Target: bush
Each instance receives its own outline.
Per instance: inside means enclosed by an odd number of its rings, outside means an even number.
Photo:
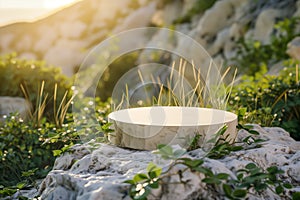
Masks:
[[[286,53],[287,48],[287,44],[294,38],[300,34],[296,32],[296,27],[300,20],[300,18],[294,18],[290,19],[285,19],[277,23],[274,28],[276,33],[270,39],[270,44],[263,44],[259,41],[255,40],[246,40],[243,37],[239,42],[237,53],[237,58],[236,56],[233,60],[239,69],[239,73],[250,75],[255,75],[255,73],[259,72],[267,68],[267,69],[271,66],[278,62],[283,60],[288,59],[288,55]]]
[[[62,75],[60,70],[61,69],[46,65],[44,62],[38,61],[29,61],[17,58],[15,54],[11,54],[0,57],[0,77],[1,83],[0,92],[0,96],[13,96],[24,97],[24,94],[20,86],[22,85],[25,89],[34,110],[37,106],[37,102],[39,91],[43,81],[45,82],[44,90],[44,96],[48,95],[46,108],[45,111],[46,114],[49,119],[53,119],[53,102],[53,98],[55,85],[57,84],[57,102],[61,102],[62,98],[67,90],[68,92],[71,86],[71,81],[67,79],[64,75]]]
[[[13,115],[7,118],[5,124],[0,127],[0,157],[1,161],[0,170],[0,185],[9,186],[16,184],[21,181],[25,179],[22,175],[22,172],[25,172],[29,170],[36,170],[36,172],[33,179],[40,178],[44,177],[52,167],[55,158],[52,154],[52,150],[61,147],[58,145],[49,144],[41,146],[49,134],[55,133],[55,127],[48,124],[43,124],[42,128],[36,129],[32,127],[30,123],[26,123],[21,119],[17,116]]]
[[[246,122],[257,123],[266,126],[278,126],[283,128],[289,132],[294,139],[300,140],[300,92],[299,71],[298,67],[290,67],[284,69],[279,76],[263,75],[258,74],[254,77],[248,76],[247,75],[243,76],[241,84],[234,86],[229,103],[229,109],[239,111],[243,117],[242,121]]]
[[[73,121],[73,116],[71,113],[67,114],[63,124],[61,128],[55,126],[57,124],[46,122],[46,118],[43,118],[40,127],[36,128],[33,122],[25,122],[17,115],[7,116],[5,121],[2,125],[0,122],[0,158],[1,162],[0,169],[0,185],[6,186],[13,186],[20,182],[24,182],[31,185],[34,180],[45,177],[50,170],[51,170],[55,160],[55,156],[58,156],[66,151],[76,143],[80,143],[94,139],[102,142],[107,141],[107,134],[110,130],[107,125],[107,116],[111,109],[109,104],[106,102],[101,102],[99,98],[96,98],[93,105],[89,99],[84,100],[81,105],[85,115],[95,115],[98,124],[91,124],[83,117],[75,124]],[[24,177],[24,172],[32,172],[30,177]],[[0,198],[1,196],[1,187],[0,188]]]
[[[176,19],[173,23],[176,24],[189,23],[195,15],[203,13],[208,9],[212,7],[217,0],[208,0],[210,1],[204,0],[196,0],[192,8],[190,8],[185,15]]]

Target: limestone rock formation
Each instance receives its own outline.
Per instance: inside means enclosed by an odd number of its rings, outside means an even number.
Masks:
[[[297,60],[300,60],[300,37],[297,37],[293,39],[288,45],[287,54],[293,58]]]
[[[171,162],[161,159],[159,156],[148,151],[140,151],[120,148],[106,144],[95,143],[91,142],[81,145],[77,145],[72,148],[70,152],[63,155],[56,160],[54,168],[43,181],[39,191],[42,199],[121,199],[130,199],[128,192],[129,184],[122,183],[126,180],[132,178],[134,174],[144,172],[148,163],[152,161],[165,169]],[[205,158],[204,166],[209,168],[215,173],[226,173],[235,178],[235,172],[251,162],[255,162],[259,166],[265,169],[270,166],[276,166],[285,171],[281,178],[285,181],[291,183],[295,186],[293,190],[300,191],[300,143],[293,140],[286,131],[280,128],[265,128],[255,125],[255,129],[261,134],[255,137],[266,140],[260,148],[252,148],[246,149],[232,153],[224,158],[219,160]],[[163,180],[167,183],[153,192],[153,196],[148,199],[172,199],[176,200],[193,199],[224,199],[224,191],[220,188],[212,189],[200,180],[204,178],[201,173],[186,171],[182,173],[183,179],[187,181],[186,184],[170,184],[178,181],[178,170],[182,170],[182,166],[177,166],[170,172],[175,174]],[[259,196],[252,194],[248,194],[249,199],[283,199],[268,189]],[[200,148],[189,152],[184,156],[192,158],[200,158],[204,153]],[[246,137],[247,132],[243,130],[238,133],[237,142]],[[289,192],[283,195],[288,199],[291,196]]]
[[[299,16],[300,1],[292,0],[284,0],[286,1],[274,0],[255,1],[247,0],[219,0],[210,8],[203,12],[196,13],[192,14],[190,21],[179,24],[174,24],[175,21],[181,17],[190,15],[192,11],[196,6],[197,0],[186,0],[166,1],[156,0],[152,1],[148,0],[85,0],[73,5],[45,18],[32,23],[17,23],[5,26],[0,28],[0,54],[13,52],[17,52],[21,57],[31,59],[43,59],[48,63],[61,67],[64,74],[71,76],[92,48],[111,35],[130,29],[139,27],[143,27],[151,25],[171,27],[190,36],[202,45],[219,64],[229,60],[236,55],[236,51],[237,41],[243,36],[247,38],[251,37],[262,41],[262,43],[268,43],[270,37],[273,33],[273,24],[286,17]],[[183,42],[178,41],[178,45],[173,48],[188,50],[188,46]],[[210,63],[201,55],[197,55],[202,63]],[[153,35],[153,42],[160,38],[159,33],[158,36]]]
[[[12,113],[18,112],[23,119],[27,117],[25,116],[28,116],[28,112],[30,111],[30,107],[27,101],[23,98],[18,97],[14,97],[2,96],[4,97],[0,97],[0,121],[3,121],[3,116],[7,116]]]

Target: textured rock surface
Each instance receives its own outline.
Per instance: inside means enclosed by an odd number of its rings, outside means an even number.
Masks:
[[[195,14],[192,18],[190,22],[175,25],[172,23],[179,18],[188,15],[191,9],[195,6],[196,0],[187,0],[165,1],[170,3],[165,4],[160,0],[112,0],[108,1],[102,0],[83,0],[48,17],[32,23],[18,23],[5,26],[0,28],[0,54],[12,52],[16,52],[24,58],[33,59],[42,59],[47,61],[47,63],[59,66],[66,75],[72,75],[75,68],[79,66],[91,49],[113,33],[118,33],[133,28],[149,26],[151,24],[158,26],[174,27],[176,30],[187,34],[200,43],[211,55],[220,64],[236,55],[237,40],[243,36],[255,38],[262,41],[262,43],[267,43],[274,31],[273,28],[274,23],[286,17],[300,16],[300,1],[292,0],[266,0],[262,1],[240,0],[220,0],[216,2],[214,6],[203,13]],[[189,46],[183,42],[178,41],[177,46],[173,48],[188,50]],[[194,55],[200,58],[202,63],[210,63],[202,55]],[[157,33],[158,35],[153,35],[153,41],[157,41],[161,36]]]
[[[134,174],[145,171],[147,164],[151,161],[163,167],[167,166],[169,162],[161,160],[158,156],[148,151],[139,151],[123,149],[105,144],[98,144],[98,147],[92,146],[92,142],[81,145],[77,145],[73,147],[71,152],[65,154],[56,160],[54,170],[50,172],[40,186],[40,192],[42,199],[126,199],[130,199],[128,195],[128,185],[121,182],[125,180],[131,178]],[[262,147],[235,152],[221,160],[205,159],[204,166],[211,168],[215,172],[219,172],[227,173],[234,177],[234,172],[243,167],[250,162],[254,162],[264,169],[270,166],[276,165],[284,171],[282,179],[295,185],[294,190],[300,191],[300,143],[293,140],[286,131],[280,128],[263,128],[256,125],[255,129],[260,132],[260,135],[255,137],[267,140]],[[178,181],[178,175],[173,175],[163,180],[167,183],[160,188],[154,191],[155,199],[203,199],[223,199],[224,193],[219,187],[215,191],[201,182],[203,175],[186,171],[183,174],[183,180],[188,180],[187,184],[170,184]],[[268,189],[259,196],[249,195],[249,199],[282,199]],[[196,158],[200,157],[204,154],[200,148],[190,152],[185,156]],[[246,131],[239,131],[237,141],[241,141],[246,135]],[[177,166],[171,173],[177,173],[183,166]],[[287,199],[291,194],[285,194]]]
[[[287,54],[291,56],[293,58],[297,60],[300,60],[300,37],[297,37],[293,39],[288,45]]]
[[[0,120],[2,120],[4,115],[5,117],[11,113],[13,113],[18,112],[23,119],[28,115],[28,113],[30,110],[28,102],[23,98],[17,97],[10,97],[4,96],[6,97],[0,97]]]

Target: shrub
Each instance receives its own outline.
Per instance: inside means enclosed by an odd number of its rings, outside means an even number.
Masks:
[[[15,54],[11,54],[0,57],[0,80],[1,78],[0,96],[13,96],[24,97],[24,92],[22,91],[20,86],[22,85],[26,91],[33,108],[37,107],[39,91],[41,87],[43,80],[45,84],[43,92],[44,92],[44,95],[48,95],[46,109],[45,107],[45,112],[49,118],[49,119],[53,119],[53,101],[49,100],[53,100],[54,92],[55,85],[57,84],[57,100],[59,103],[62,99],[66,91],[70,91],[69,90],[71,86],[71,81],[66,77],[60,73],[60,69],[47,65],[43,62],[39,61],[29,61],[17,58]]]
[[[239,109],[244,118],[242,120],[246,122],[257,123],[266,126],[278,126],[283,128],[289,132],[294,139],[300,140],[300,93],[299,70],[297,66],[284,69],[279,76],[263,75],[258,74],[254,77],[248,76],[247,75],[243,76],[241,83],[235,86],[234,86],[229,103],[229,109],[238,111]]]
[[[217,0],[208,0],[210,1],[204,0],[196,0],[192,8],[189,9],[185,15],[176,19],[173,23],[176,24],[188,23],[191,22],[192,18],[196,15],[202,13],[203,13],[208,9],[212,7]]]
[[[47,136],[52,133],[55,133],[55,127],[49,124],[43,124],[42,128],[36,129],[32,127],[30,123],[25,123],[20,117],[13,115],[7,118],[5,124],[0,127],[0,146],[1,144],[0,153],[1,164],[0,167],[0,185],[8,186],[13,185],[25,179],[22,176],[22,172],[37,169],[35,174],[34,179],[43,177],[47,174],[54,162],[54,157],[51,150],[61,147],[56,145],[50,144],[41,146]]]
[[[279,22],[274,26],[276,34],[272,35],[270,39],[270,44],[263,44],[259,41],[255,40],[246,40],[245,38],[241,38],[239,42],[237,53],[237,57],[233,59],[238,68],[240,73],[250,75],[254,75],[258,72],[273,65],[278,62],[283,60],[288,59],[288,55],[286,53],[287,48],[287,44],[295,37],[300,35],[300,33],[296,32],[297,25],[300,20],[300,18],[293,18],[289,19],[285,19]]]

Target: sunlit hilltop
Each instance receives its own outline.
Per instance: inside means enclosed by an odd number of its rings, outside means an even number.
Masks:
[[[0,0],[0,26],[6,25],[11,23],[27,21],[34,21],[41,18],[51,14],[52,13],[63,8],[81,0],[28,0],[24,1],[20,0],[9,0],[11,1],[4,0]]]

